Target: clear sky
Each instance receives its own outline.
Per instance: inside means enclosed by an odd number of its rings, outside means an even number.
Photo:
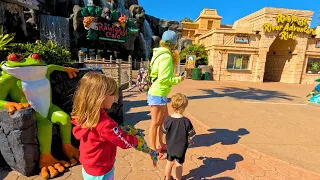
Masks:
[[[309,10],[314,11],[314,15],[311,23],[311,27],[315,27],[318,22],[317,16],[320,11],[320,0],[192,0],[194,1],[188,0],[138,0],[139,4],[144,7],[146,13],[159,18],[163,18],[169,20],[177,20],[179,21],[185,17],[188,17],[194,20],[198,17],[202,9],[207,8],[213,9],[217,9],[218,15],[222,16],[222,24],[233,24],[236,20],[241,18],[265,7],[273,7],[294,9]]]

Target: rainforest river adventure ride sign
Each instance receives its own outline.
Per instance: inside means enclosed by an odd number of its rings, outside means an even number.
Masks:
[[[86,30],[88,30],[87,39],[90,40],[102,40],[118,42],[123,43],[127,41],[131,34],[137,33],[140,30],[134,27],[134,22],[129,19],[125,16],[119,15],[119,12],[110,9],[106,7],[102,8],[97,6],[89,6],[81,9],[81,13],[84,18],[83,23]]]
[[[306,34],[315,35],[316,33],[315,29],[309,28],[307,21],[307,19],[305,18],[296,17],[295,15],[288,15],[278,14],[276,17],[277,25],[275,26],[269,23],[264,24],[263,29],[264,27],[264,32],[269,33],[275,31],[280,31],[279,35],[281,40],[286,40],[291,39],[296,40],[296,36],[295,33],[302,33]]]

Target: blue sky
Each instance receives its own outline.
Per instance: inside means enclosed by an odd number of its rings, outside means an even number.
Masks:
[[[223,17],[222,22],[224,24],[232,24],[238,19],[254,12],[265,7],[274,7],[295,9],[310,10],[314,11],[314,15],[312,20],[311,27],[315,27],[317,25],[318,19],[317,21],[318,12],[320,12],[320,0],[254,0],[192,0],[194,1],[188,0],[139,0],[139,5],[143,6],[147,14],[149,14],[159,18],[163,18],[169,20],[179,20],[179,21],[185,17],[189,17],[194,21],[198,16],[202,9],[206,8],[217,9],[219,15]]]

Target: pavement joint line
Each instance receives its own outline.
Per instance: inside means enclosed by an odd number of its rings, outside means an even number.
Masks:
[[[257,101],[243,101],[244,103],[259,104],[267,104],[282,105],[290,105],[301,106],[305,106],[308,104],[293,103],[279,103],[271,102]]]

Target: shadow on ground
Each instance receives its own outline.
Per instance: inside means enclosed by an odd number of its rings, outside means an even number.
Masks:
[[[236,131],[225,129],[209,129],[207,134],[201,134],[197,135],[192,138],[192,142],[194,143],[191,148],[200,147],[204,147],[202,146],[208,147],[218,143],[220,143],[223,145],[228,145],[237,144],[242,136],[248,135],[250,133],[247,129],[243,128],[241,128]]]
[[[190,100],[195,99],[199,99],[212,98],[217,97],[215,98],[228,97],[246,100],[258,100],[277,99],[281,99],[288,100],[292,101],[294,96],[289,95],[285,93],[277,91],[259,89],[255,88],[251,88],[245,89],[233,87],[226,87],[222,88],[215,88],[216,90],[222,92],[220,93],[213,91],[215,90],[209,89],[199,89],[204,92],[205,95],[188,97]]]
[[[134,108],[147,106],[147,101],[145,100],[136,101],[132,101],[124,99],[124,108],[125,120],[124,120],[126,123],[134,126],[135,125],[139,122],[142,121],[151,120],[150,111],[131,112],[130,113],[131,108]],[[123,97],[127,97],[129,96],[125,96]]]
[[[202,160],[203,160],[203,165],[195,169],[190,170],[189,174],[186,175],[182,178],[185,179],[191,178],[197,176],[201,178],[202,179],[208,179],[206,178],[215,179],[211,177],[215,176],[229,170],[234,170],[236,167],[236,163],[244,160],[242,156],[238,154],[230,154],[227,158],[227,159],[218,158],[206,157],[200,157],[197,159]],[[226,177],[222,177],[220,178],[216,178],[216,179],[225,180],[223,179],[230,180],[234,178]]]
[[[223,87],[225,88],[206,89],[199,89],[197,90],[203,91],[202,95],[188,96],[188,100],[207,99],[229,97],[237,99],[248,100],[257,100],[278,99],[282,99],[292,101],[295,96],[292,96],[288,94],[282,92],[269,90],[258,89],[256,88],[251,88],[245,89],[233,87]],[[145,100],[133,101],[126,101],[125,104],[126,108],[127,108],[125,112],[129,112],[130,108],[147,106],[147,101],[145,97]],[[130,94],[123,97],[126,98],[135,96],[142,92],[136,91],[132,91],[132,94]],[[169,97],[168,99],[169,103],[171,100]]]

